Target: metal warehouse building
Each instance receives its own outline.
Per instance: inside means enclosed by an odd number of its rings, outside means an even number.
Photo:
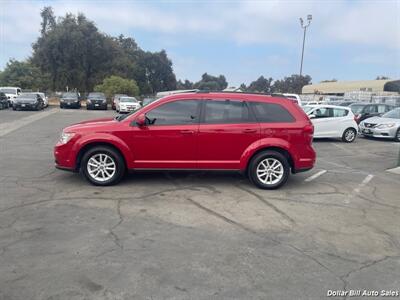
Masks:
[[[302,94],[310,94],[331,95],[342,96],[346,93],[359,91],[360,92],[367,92],[379,94],[392,93],[400,93],[400,80],[367,80],[363,81],[348,81],[326,82],[322,82],[317,84],[313,84],[304,86],[302,90]]]

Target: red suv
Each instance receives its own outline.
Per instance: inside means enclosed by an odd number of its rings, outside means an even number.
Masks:
[[[171,95],[160,99],[129,114],[111,118],[84,122],[65,128],[54,150],[56,168],[73,171],[80,171],[89,182],[96,185],[111,185],[120,181],[127,170],[159,169],[200,170],[238,170],[244,172],[256,186],[266,189],[273,189],[282,186],[288,179],[290,172],[295,173],[311,169],[314,165],[316,157],[312,144],[313,134],[313,125],[300,107],[289,99],[258,94],[219,92],[206,93],[198,92]]]

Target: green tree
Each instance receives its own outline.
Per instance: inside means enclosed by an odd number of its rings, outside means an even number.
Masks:
[[[104,79],[102,84],[94,86],[94,90],[98,92],[102,92],[106,94],[107,98],[111,98],[114,94],[126,94],[131,96],[135,96],[139,95],[139,88],[137,84],[134,80],[127,79],[121,78],[123,77],[115,76],[114,75]]]
[[[332,79],[328,80],[324,80],[320,82],[322,83],[333,82],[337,82],[338,80],[334,78]]]
[[[264,76],[260,76],[258,79],[250,83],[249,87],[246,89],[251,92],[270,93],[272,92],[272,83],[273,79],[271,78],[264,78]]]
[[[194,83],[186,79],[183,83],[180,79],[177,83],[177,88],[178,90],[182,90],[193,89],[194,87]]]
[[[202,75],[202,79],[194,84],[194,88],[200,89],[201,90],[220,91],[224,89],[228,86],[225,76],[221,75],[217,77],[205,73]]]
[[[278,80],[275,81],[272,88],[273,92],[286,93],[294,93],[301,94],[301,93],[303,86],[307,85],[311,83],[311,77],[308,75],[302,76],[294,74],[289,77],[284,77],[284,79]]]
[[[42,9],[40,14],[42,18],[41,27],[41,34],[44,35],[50,30],[54,28],[56,24],[56,22],[54,14],[52,7],[48,6]]]
[[[39,68],[34,65],[29,61],[19,61],[12,59],[6,64],[5,70],[0,74],[0,86],[17,86],[23,88],[21,89],[48,91],[48,76],[42,73]]]
[[[384,76],[378,76],[377,75],[376,80],[388,80],[391,78]]]

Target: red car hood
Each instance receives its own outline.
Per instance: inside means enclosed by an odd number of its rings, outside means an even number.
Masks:
[[[92,127],[97,127],[105,125],[109,125],[118,122],[113,118],[102,118],[100,119],[90,120],[77,123],[67,127],[66,129],[65,127],[65,131],[72,131],[82,129],[86,129]]]

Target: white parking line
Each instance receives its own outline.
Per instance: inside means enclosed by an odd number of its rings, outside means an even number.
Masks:
[[[37,121],[55,113],[59,111],[60,110],[55,109],[51,109],[45,111],[36,113],[20,119],[15,120],[11,122],[5,122],[7,123],[0,124],[0,137],[2,137],[16,130],[33,122]]]
[[[364,179],[353,191],[353,193],[359,193],[362,188],[371,181],[374,176],[375,175],[370,174],[368,175],[364,178]]]
[[[309,177],[304,180],[305,182],[309,182],[317,178],[327,172],[327,170],[322,170]]]

